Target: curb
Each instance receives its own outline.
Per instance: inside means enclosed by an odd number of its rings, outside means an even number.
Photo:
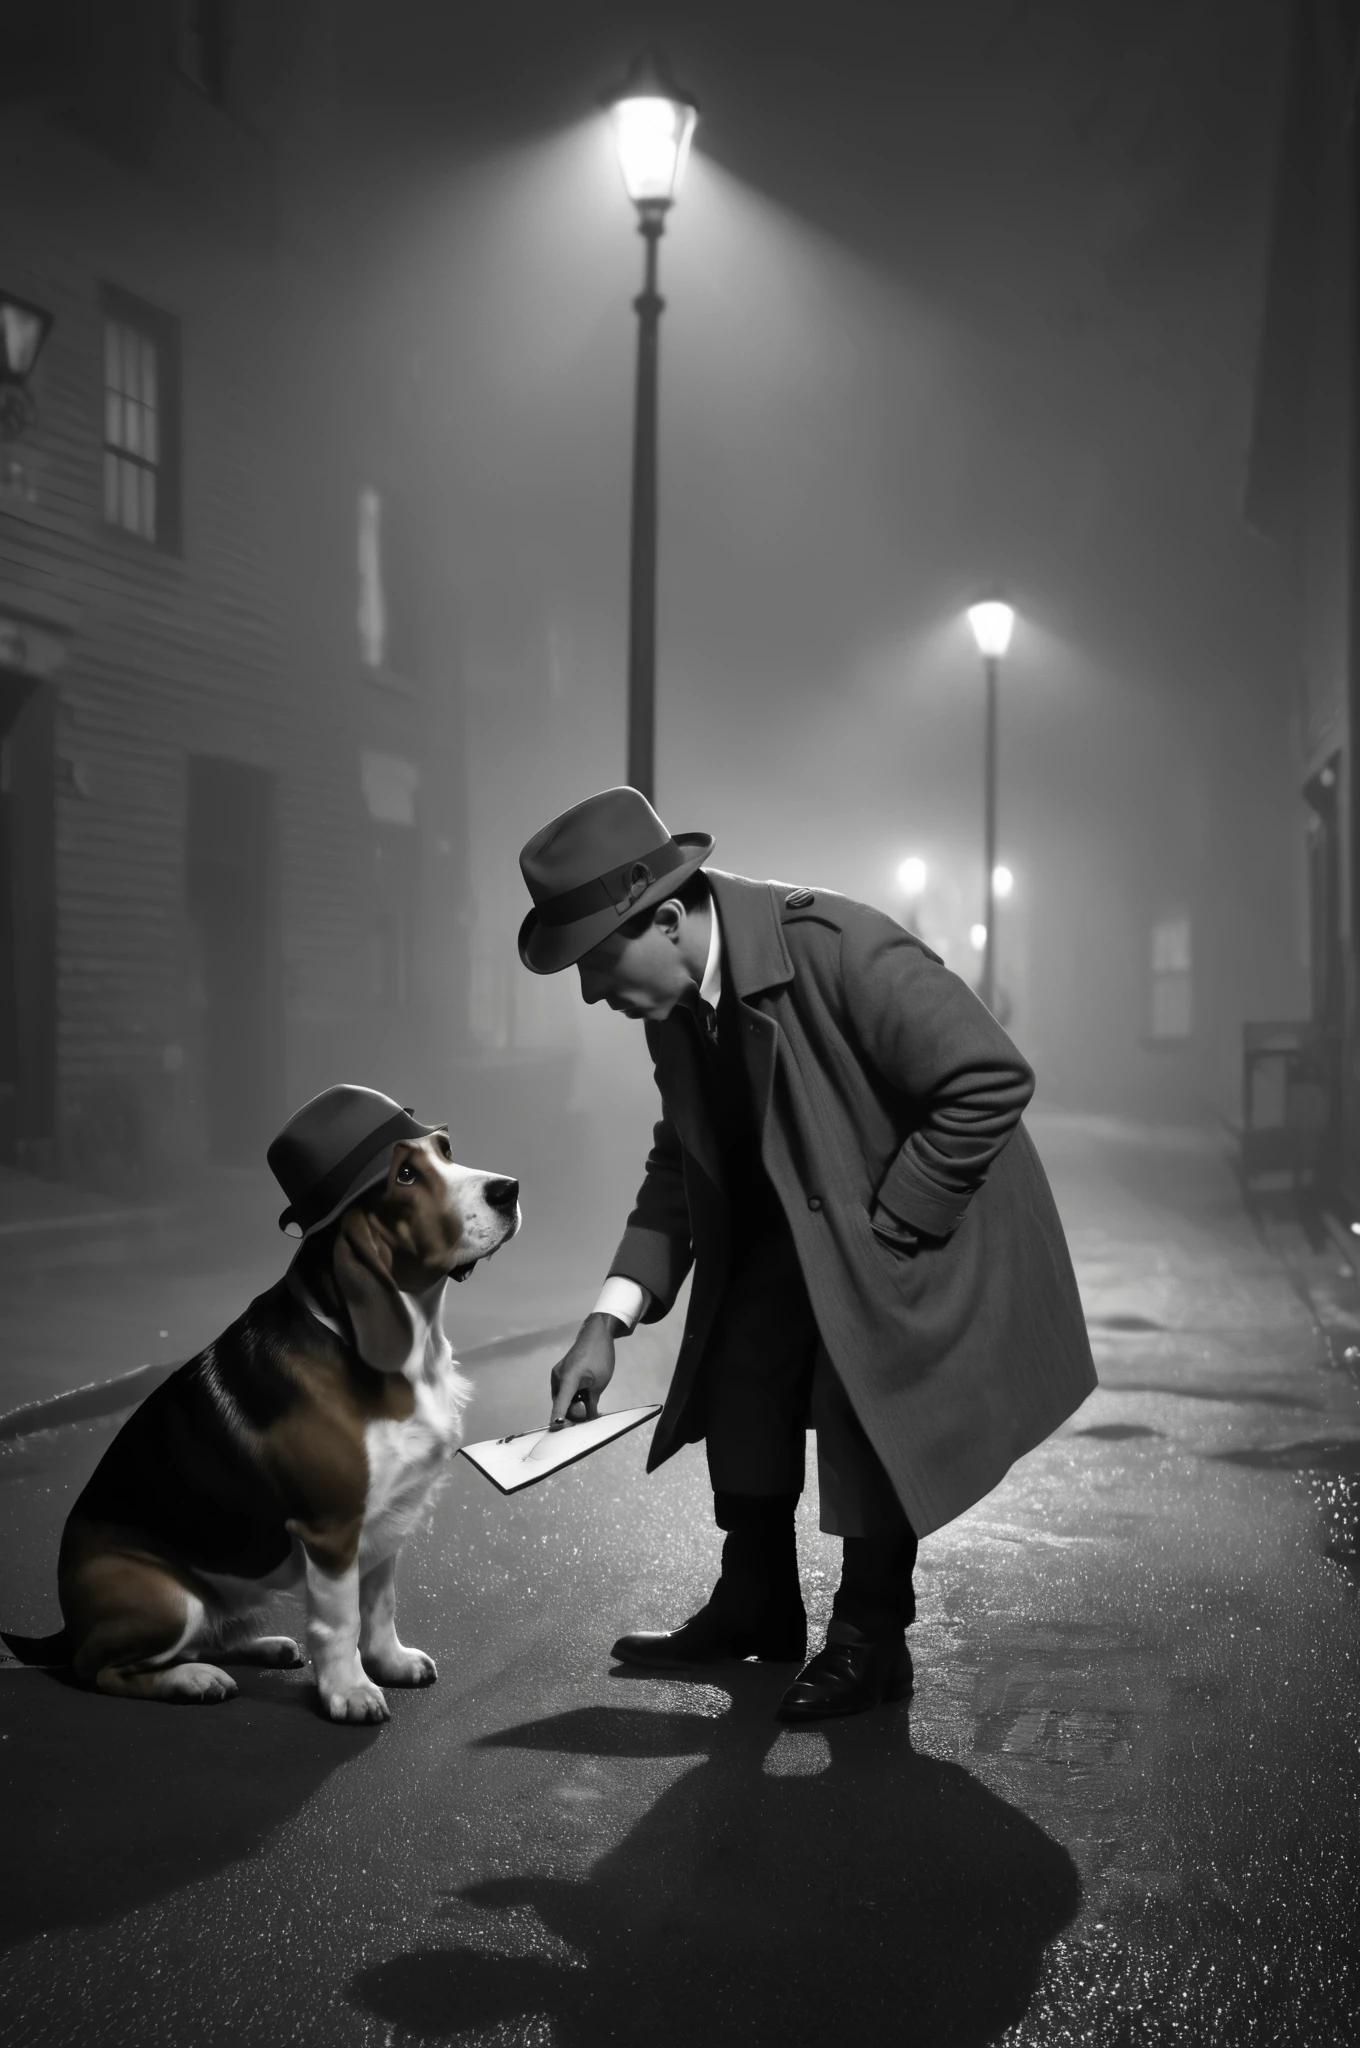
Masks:
[[[131,1409],[181,1368],[179,1364],[147,1365],[106,1381],[93,1383],[23,1405],[0,1416],[0,1444],[70,1424]],[[457,1362],[467,1368],[573,1337],[581,1325],[578,1320],[504,1335],[461,1350]]]
[[[112,1228],[131,1224],[154,1227],[172,1220],[178,1212],[174,1204],[155,1207],[127,1207],[0,1221],[0,1240],[18,1238],[90,1228]]]

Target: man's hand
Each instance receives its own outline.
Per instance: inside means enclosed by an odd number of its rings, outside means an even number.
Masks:
[[[613,1316],[592,1311],[585,1319],[569,1350],[553,1369],[550,1380],[553,1402],[550,1428],[557,1429],[565,1425],[573,1402],[584,1405],[584,1420],[597,1416],[599,1397],[611,1380],[615,1369],[615,1338],[624,1332],[625,1325]]]

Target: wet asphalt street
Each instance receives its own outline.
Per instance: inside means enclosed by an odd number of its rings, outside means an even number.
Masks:
[[[621,1628],[677,1622],[705,1597],[717,1554],[701,1455],[691,1449],[646,1479],[645,1432],[509,1501],[462,1461],[401,1567],[401,1634],[439,1660],[437,1688],[400,1695],[385,1729],[338,1729],[315,1717],[305,1675],[240,1672],[241,1698],[197,1711],[111,1701],[16,1667],[1,1668],[0,2041],[7,2043],[540,2044],[1034,2044],[1351,2044],[1360,2029],[1360,1746],[1353,1501],[1360,1460],[1360,1392],[1333,1364],[1287,1275],[1251,1230],[1223,1164],[1204,1142],[1039,1118],[1091,1320],[1103,1386],[1076,1418],[975,1510],[922,1545],[913,1701],[824,1729],[783,1730],[770,1718],[789,1671],[738,1665],[693,1683],[611,1673],[606,1647]],[[64,1510],[117,1423],[76,1425],[0,1449],[0,1619],[33,1633],[56,1625],[54,1557]],[[549,1352],[478,1366],[473,1438],[537,1421]],[[611,1406],[660,1394],[680,1327],[676,1318],[624,1346]],[[828,1610],[837,1559],[807,1496],[800,1511],[803,1570],[815,1622]],[[95,1314],[100,1277],[72,1265],[61,1286],[72,1317]],[[62,1345],[60,1300],[23,1324],[25,1343]]]

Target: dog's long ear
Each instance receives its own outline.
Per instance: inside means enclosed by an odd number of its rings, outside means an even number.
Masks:
[[[334,1243],[333,1268],[336,1284],[348,1310],[360,1356],[373,1369],[387,1373],[399,1372],[407,1363],[414,1341],[414,1328],[408,1307],[392,1276],[392,1254],[364,1208],[356,1203],[344,1214]]]

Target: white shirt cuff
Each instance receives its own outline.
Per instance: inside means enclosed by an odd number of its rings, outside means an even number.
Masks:
[[[624,1276],[615,1275],[606,1279],[592,1312],[611,1315],[624,1323],[629,1333],[634,1329],[650,1304],[652,1298],[649,1291],[639,1283]]]

